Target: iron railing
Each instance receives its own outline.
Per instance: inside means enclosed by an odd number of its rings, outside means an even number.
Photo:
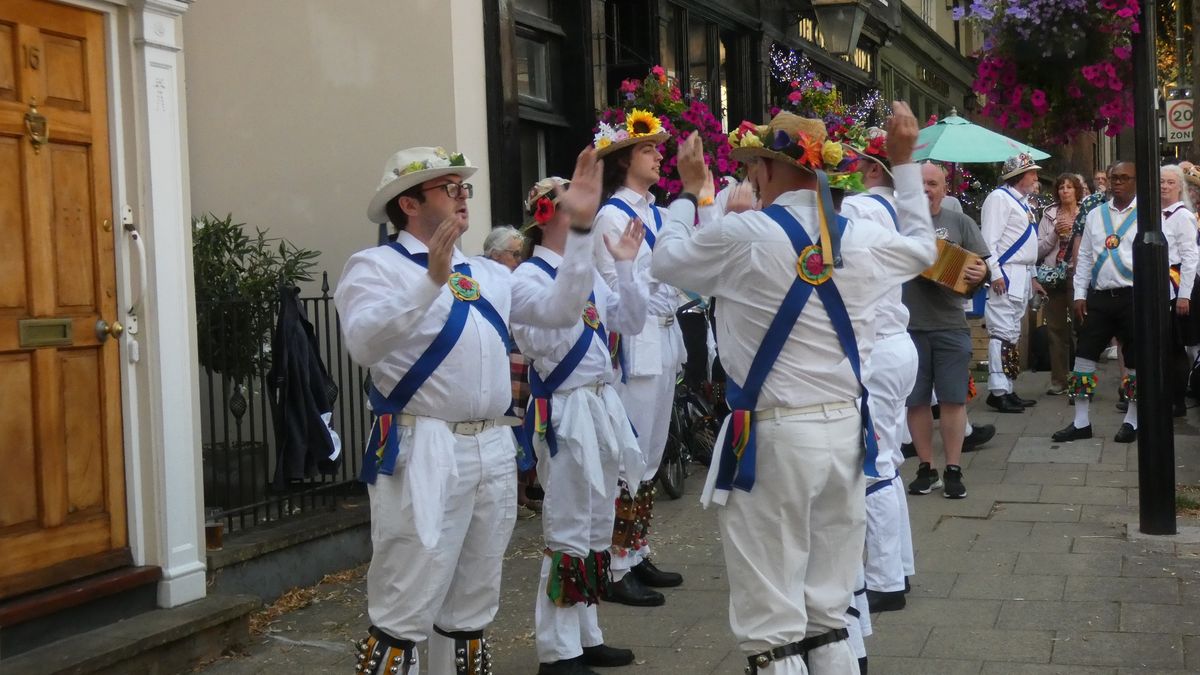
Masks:
[[[225,531],[232,534],[302,514],[331,510],[348,497],[364,494],[363,485],[357,481],[362,449],[373,420],[365,398],[366,370],[353,363],[341,343],[340,320],[332,303],[327,273],[322,273],[321,296],[299,298],[317,337],[319,353],[332,379],[333,426],[341,438],[343,460],[336,475],[320,475],[276,489],[272,484],[276,467],[276,444],[266,376],[270,361],[270,335],[249,335],[257,322],[245,320],[248,312],[269,312],[274,326],[278,305],[237,299],[200,305],[198,310],[207,310],[209,341],[242,341],[235,344],[252,344],[251,351],[257,352],[252,374],[238,382],[202,363],[201,389],[203,484],[206,521],[224,521]]]

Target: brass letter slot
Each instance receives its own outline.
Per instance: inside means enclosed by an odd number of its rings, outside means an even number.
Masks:
[[[69,346],[73,344],[72,325],[72,318],[62,319],[29,319],[19,321],[19,342],[21,348],[28,348]]]

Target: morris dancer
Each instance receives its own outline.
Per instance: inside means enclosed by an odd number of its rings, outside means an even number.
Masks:
[[[665,604],[665,596],[649,587],[672,587],[682,584],[682,575],[660,570],[650,561],[648,537],[655,492],[653,485],[665,448],[677,375],[686,355],[682,335],[674,314],[678,303],[677,290],[653,277],[649,271],[652,252],[664,217],[649,189],[659,181],[662,156],[656,147],[669,138],[656,115],[634,108],[627,116],[625,126],[617,129],[602,122],[594,141],[598,157],[604,158],[604,194],[607,198],[596,217],[595,226],[602,234],[616,239],[633,217],[644,223],[645,241],[634,263],[634,271],[649,288],[648,314],[643,331],[633,336],[621,336],[617,348],[625,361],[625,381],[617,387],[636,432],[645,461],[645,470],[638,476],[625,467],[614,528],[612,570],[612,583],[606,600],[634,606],[655,606]],[[610,289],[619,290],[615,260],[599,240],[596,245],[597,267]]]
[[[1090,401],[1097,387],[1096,369],[1100,355],[1114,336],[1119,341],[1127,371],[1121,387],[1130,400],[1123,422],[1114,438],[1117,443],[1135,442],[1137,424],[1134,311],[1133,306],[1133,247],[1136,236],[1137,209],[1134,165],[1128,161],[1114,164],[1108,177],[1110,200],[1097,206],[1087,214],[1078,253],[1074,281],[1074,317],[1081,324],[1074,367],[1069,379],[1070,394],[1075,402],[1074,422],[1051,436],[1055,442],[1063,442],[1092,438],[1090,419]]]
[[[1186,392],[1191,363],[1187,360],[1186,349],[1191,297],[1198,261],[1197,238],[1197,221],[1185,187],[1183,170],[1173,164],[1161,168],[1162,229],[1168,243],[1170,284],[1172,340],[1169,361],[1173,375],[1169,380],[1173,397],[1173,416],[1178,417],[1186,416]]]
[[[864,366],[864,386],[870,393],[871,417],[877,437],[876,477],[866,478],[866,530],[865,575],[866,597],[871,612],[900,610],[905,606],[905,578],[915,573],[906,494],[899,480],[899,470],[905,461],[900,449],[903,432],[907,425],[905,404],[917,373],[917,351],[908,332],[909,313],[902,301],[902,279],[897,281],[880,300],[876,310],[874,346]],[[853,222],[872,221],[881,227],[900,231],[892,174],[886,152],[886,131],[873,127],[856,147],[863,159],[858,166],[868,192],[845,197],[840,213]]]
[[[823,166],[852,171],[853,162],[827,136],[823,122],[780,112],[766,127],[744,122],[731,136],[734,158],[745,163],[765,209],[732,214],[693,230],[695,194],[709,187],[698,136],[685,142],[679,165],[686,192],[668,210],[671,219],[660,235],[651,270],[663,281],[719,297],[718,338],[728,376],[732,412],[720,434],[721,457],[710,470],[702,501],[723,504],[719,517],[731,594],[730,625],[749,661],[747,672],[781,675],[812,673],[852,673],[860,667],[847,639],[846,614],[863,550],[865,474],[877,474],[875,458],[864,453],[864,424],[869,430],[869,397],[861,385],[860,362],[873,340],[872,312],[879,299],[894,283],[914,276],[932,264],[937,253],[917,166],[910,163],[918,127],[907,105],[897,102],[889,122],[888,153],[894,164],[901,232],[866,222],[849,223],[834,213]]]
[[[367,577],[370,636],[360,644],[359,672],[418,674],[415,643],[429,638],[429,672],[435,675],[478,675],[490,672],[490,658],[483,632],[498,610],[502,560],[516,519],[514,438],[502,419],[511,404],[507,318],[510,305],[510,271],[487,258],[466,258],[453,244],[467,228],[471,184],[462,182],[476,171],[462,154],[420,146],[397,152],[387,163],[381,183],[367,210],[372,223],[390,221],[398,231],[393,243],[359,252],[349,259],[335,293],[345,343],[352,357],[371,372],[370,402],[377,417],[364,458],[361,478],[369,484],[373,554]],[[586,236],[598,205],[600,168],[590,148],[579,155],[575,178],[579,187],[559,202],[582,234],[572,236],[559,283],[579,289],[579,305],[562,307],[562,317],[547,309],[545,322],[566,326],[576,320],[591,283],[590,238]]]
[[[554,283],[560,273],[566,278],[564,250],[578,241],[592,247],[588,239],[573,234],[569,216],[556,206],[568,182],[555,176],[535,183],[525,204],[533,223],[528,232],[532,256],[513,274],[513,336],[532,363],[530,382],[533,397],[525,417],[526,437],[538,454],[542,484],[545,489],[543,528],[546,546],[535,605],[536,644],[541,675],[593,673],[587,666],[624,666],[634,661],[631,650],[606,647],[598,622],[596,605],[608,584],[618,474],[620,465],[640,474],[645,464],[623,405],[613,385],[620,377],[609,351],[607,331],[631,335],[641,331],[645,322],[647,291],[643,280],[634,274],[632,263],[644,238],[642,223],[632,218],[620,239],[602,241],[615,262],[619,290],[613,293],[594,270],[590,252],[570,257],[571,264],[587,269],[591,276],[570,273],[584,283],[586,296]],[[565,316],[563,303],[575,310],[573,324],[546,325],[545,315]]]
[[[989,333],[989,372],[987,405],[1003,413],[1021,413],[1027,407],[1036,405],[1036,401],[1021,398],[1015,394],[1013,384],[1020,371],[1019,345],[1022,320],[1036,282],[1032,276],[1037,260],[1037,221],[1028,203],[1028,197],[1038,186],[1037,166],[1029,154],[1021,153],[1004,162],[1001,178],[1005,183],[987,196],[981,209],[981,226],[983,237],[990,251],[988,262],[991,279],[991,290],[985,308],[985,320]]]

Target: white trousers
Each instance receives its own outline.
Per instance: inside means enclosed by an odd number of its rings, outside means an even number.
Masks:
[[[756,481],[750,493],[734,489],[718,515],[730,588],[730,625],[742,651],[750,655],[844,627],[863,552],[865,526],[860,414],[853,407],[759,422],[756,427],[757,449]],[[809,652],[809,667],[813,673],[847,675],[857,672],[858,662],[849,643],[843,639]],[[768,675],[803,675],[809,671],[797,655],[772,664],[762,672]]]
[[[856,590],[849,606],[854,612],[848,610],[846,618],[846,625],[849,635],[848,641],[856,658],[860,659],[867,656],[864,638],[873,634],[869,606],[866,595],[865,579],[863,570],[860,565],[856,582]]]
[[[985,319],[990,338],[989,343],[989,371],[988,390],[1012,393],[1013,385],[1004,370],[1001,349],[1001,340],[1017,346],[1021,337],[1021,324],[1028,302],[1024,294],[1008,293],[1001,295],[993,293],[988,296],[985,311]]]
[[[660,375],[629,377],[626,383],[616,385],[621,400],[637,434],[637,440],[645,461],[645,469],[640,476],[625,475],[631,493],[636,493],[639,482],[652,480],[656,475],[664,453],[670,424],[670,419],[681,356],[676,341],[664,337],[660,346],[662,369]],[[650,555],[650,545],[643,547],[624,556],[613,556],[614,579],[619,579],[624,571],[640,563],[642,559]],[[669,328],[662,328],[665,336]]]
[[[446,631],[479,631],[490,625],[498,609],[503,557],[511,536],[516,517],[516,475],[514,438],[509,427],[495,427],[474,436],[456,435],[454,450],[458,476],[449,481],[440,537],[434,548],[424,548],[414,527],[413,500],[422,498],[421,494],[411,494],[404,479],[405,457],[401,457],[394,476],[381,475],[369,489],[373,554],[367,577],[368,607],[371,623],[395,638],[419,641],[429,638],[428,655],[429,674],[454,675],[454,641],[431,633],[434,624]]]
[[[558,453],[551,458],[545,446],[538,444],[539,478],[545,491],[542,515],[544,539],[549,550],[581,558],[593,551],[605,551],[610,548],[613,532],[618,471],[621,456],[640,452],[619,399],[610,389],[602,398],[586,388],[564,395],[555,395],[552,420],[557,431]],[[535,624],[536,646],[539,662],[548,663],[580,657],[583,648],[603,644],[603,635],[598,623],[597,606],[580,603],[569,607],[559,607],[546,595],[552,560],[547,556],[543,560],[535,603]],[[590,481],[586,467],[597,467],[601,475]]]

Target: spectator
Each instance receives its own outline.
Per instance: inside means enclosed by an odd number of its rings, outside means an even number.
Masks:
[[[523,260],[524,237],[518,230],[511,226],[503,225],[492,229],[485,239],[483,246],[483,254],[490,259],[497,261],[512,270]]]
[[[1072,344],[1069,316],[1071,306],[1074,247],[1073,226],[1078,213],[1083,190],[1082,182],[1076,174],[1064,173],[1056,178],[1054,192],[1057,201],[1046,209],[1040,222],[1038,231],[1039,281],[1046,292],[1046,323],[1048,328],[1051,369],[1051,379],[1047,395],[1064,395],[1067,391],[1068,368]]]

